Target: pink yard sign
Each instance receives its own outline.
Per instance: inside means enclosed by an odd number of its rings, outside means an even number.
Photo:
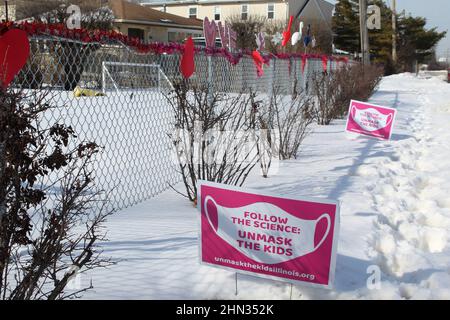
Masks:
[[[350,104],[349,113],[346,127],[346,131],[352,132],[387,140],[391,138],[393,126],[396,114],[396,109],[374,105],[363,102],[352,100]]]
[[[337,202],[317,199],[295,199],[271,195],[236,187],[203,181],[199,181],[198,205],[201,212],[200,263],[266,278],[321,287],[331,288],[334,278],[339,220],[339,206]]]

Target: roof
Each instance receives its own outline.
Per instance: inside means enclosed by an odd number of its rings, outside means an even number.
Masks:
[[[296,16],[297,18],[302,15],[302,14],[307,7],[311,6],[315,6],[318,11],[318,12],[322,17],[321,21],[322,20],[326,23],[329,28],[331,29],[331,22],[333,14],[334,9],[334,5],[324,0],[303,0],[303,3],[301,8],[299,12],[298,12]]]
[[[308,5],[316,5],[319,10],[320,10],[321,14],[323,14],[324,18],[330,18],[330,20],[333,14],[334,6],[334,5],[327,1],[323,0],[301,0],[304,2],[303,3],[300,10],[297,15],[297,17],[301,15],[301,14],[305,9]]]
[[[316,0],[317,3],[320,9],[323,13],[326,18],[331,18],[333,15],[334,8],[335,6],[327,1],[323,0]]]
[[[203,22],[197,19],[187,18],[176,15],[163,12],[126,1],[127,0],[109,0],[109,5],[114,15],[116,22],[130,22],[137,23],[158,25],[196,29],[203,30]]]

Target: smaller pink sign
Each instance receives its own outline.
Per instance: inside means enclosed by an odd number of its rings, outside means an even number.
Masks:
[[[339,212],[339,206],[336,201],[317,199],[301,199],[282,197],[232,186],[204,181],[198,181],[198,204],[201,214],[200,263],[266,278],[329,288],[332,286],[335,267]]]
[[[391,138],[393,126],[397,110],[393,108],[379,106],[363,102],[352,100],[350,104],[349,113],[346,126],[346,131],[357,133],[382,139],[388,140]]]

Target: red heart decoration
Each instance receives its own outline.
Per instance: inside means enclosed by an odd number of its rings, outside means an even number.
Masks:
[[[302,63],[302,75],[304,72],[307,61],[307,57],[306,55],[302,55],[301,57]]]
[[[194,55],[194,44],[191,36],[186,40],[185,45],[185,47],[183,55],[181,61],[181,71],[184,77],[187,79],[192,76],[195,70]]]
[[[285,47],[289,41],[291,37],[291,30],[293,22],[294,17],[292,16],[290,16],[289,24],[288,25],[288,29],[283,32],[283,35],[282,46]]]
[[[263,58],[257,50],[254,50],[252,53],[252,57],[257,70],[257,76],[260,77],[264,75],[264,72],[262,67],[264,62]]]
[[[326,72],[327,72],[327,67],[328,57],[326,56],[322,56],[322,63],[323,71]]]
[[[6,89],[14,78],[24,66],[30,54],[30,46],[28,37],[26,32],[18,29],[12,29],[5,33],[0,39],[0,82],[2,87]]]

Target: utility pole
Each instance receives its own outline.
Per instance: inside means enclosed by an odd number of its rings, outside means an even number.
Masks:
[[[8,5],[8,1],[6,0],[4,1],[5,5],[5,19],[7,23],[9,20]]]
[[[446,54],[446,63],[447,69],[450,69],[450,49],[447,49]]]
[[[370,54],[369,41],[367,23],[367,1],[365,0],[359,0],[360,25],[360,40],[361,44],[362,60],[363,64],[367,65],[370,64]]]
[[[393,31],[392,36],[392,58],[394,63],[397,63],[398,58],[397,53],[397,28],[396,9],[396,0],[391,0],[392,2],[392,27]]]

